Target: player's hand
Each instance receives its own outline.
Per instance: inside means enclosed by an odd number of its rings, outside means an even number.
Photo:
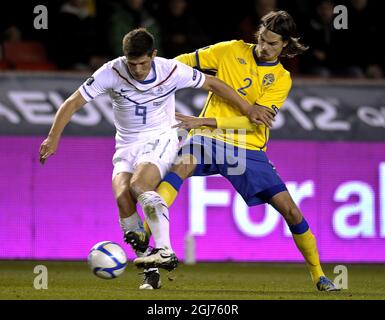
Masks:
[[[259,105],[254,105],[250,107],[248,111],[247,116],[251,122],[256,124],[259,125],[263,124],[271,128],[273,123],[275,115],[275,113],[272,109]]]
[[[205,125],[203,120],[205,120],[203,118],[199,118],[194,116],[189,116],[176,112],[175,115],[176,120],[180,122],[172,127],[173,128],[182,128],[187,130],[194,129],[198,128],[204,125]]]
[[[47,158],[55,153],[58,145],[58,139],[55,139],[51,137],[47,137],[42,143],[40,146],[39,152],[40,158],[39,160],[41,164],[44,164]]]

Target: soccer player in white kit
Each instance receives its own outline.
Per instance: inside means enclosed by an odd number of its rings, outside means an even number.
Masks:
[[[175,91],[185,88],[202,88],[230,101],[235,107],[244,108],[251,107],[233,89],[217,78],[206,75],[175,60],[156,57],[157,52],[154,46],[154,38],[147,30],[140,28],[129,32],[123,39],[123,55],[107,63],[100,68],[77,89],[59,108],[47,138],[40,145],[40,161],[43,165],[45,160],[56,151],[60,137],[66,125],[70,122],[72,115],[88,102],[102,94],[109,94],[112,101],[116,131],[116,149],[113,159],[112,185],[119,212],[119,221],[126,240],[129,244],[138,243],[132,238],[139,235],[148,236],[144,229],[142,221],[136,210],[136,204],[142,194],[155,189],[171,166],[177,154],[179,141],[176,130],[172,127],[177,124],[175,117]],[[145,213],[147,222],[154,238],[156,254],[161,261],[155,265],[170,270],[177,266],[178,260],[172,249],[169,234],[169,217],[163,214],[152,216]],[[157,268],[144,269],[144,280],[141,289],[158,289],[160,285],[160,276]],[[148,254],[147,246],[143,248],[132,246],[139,257]]]

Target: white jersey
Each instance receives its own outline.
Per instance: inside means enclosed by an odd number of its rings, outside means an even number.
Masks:
[[[79,90],[84,99],[88,102],[102,94],[107,93],[111,96],[114,115],[114,121],[116,129],[116,148],[131,144],[143,143],[150,138],[165,132],[175,124],[175,92],[180,89],[189,87],[200,88],[205,81],[205,75],[199,71],[175,60],[157,57],[153,60],[151,72],[144,81],[135,80],[130,73],[125,62],[126,57],[119,57],[105,64],[80,86]]]

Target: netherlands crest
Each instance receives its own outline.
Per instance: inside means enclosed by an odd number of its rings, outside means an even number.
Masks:
[[[164,91],[164,87],[162,86],[158,86],[153,89],[154,94],[159,95],[161,95]]]
[[[272,84],[275,80],[274,74],[270,73],[268,74],[266,74],[263,79],[263,86],[268,86]]]

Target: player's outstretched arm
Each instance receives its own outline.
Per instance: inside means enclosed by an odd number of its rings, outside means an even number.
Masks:
[[[173,128],[182,128],[188,130],[195,129],[204,126],[210,127],[217,128],[217,123],[216,118],[198,117],[185,115],[181,113],[177,112],[175,114],[175,119],[180,122],[172,127]]]
[[[251,131],[255,130],[255,127],[249,120],[246,116],[242,116],[227,118],[215,117],[217,118],[199,117],[185,115],[177,112],[176,111],[175,116],[176,120],[180,122],[178,124],[173,126],[173,128],[182,128],[187,130],[199,128],[203,126],[215,128],[226,129],[244,129],[247,131]]]
[[[55,153],[57,148],[60,137],[65,127],[70,121],[73,114],[88,102],[83,98],[79,91],[77,90],[66,100],[63,103],[56,113],[54,120],[49,133],[46,139],[42,143],[39,150],[40,158],[40,163],[43,164],[48,157]]]
[[[223,98],[228,100],[231,104],[237,107],[242,113],[242,114],[247,115],[248,109],[250,108],[250,104],[245,100],[238,95],[231,87],[221,80],[217,78],[212,76],[206,75],[206,80],[201,88],[208,91],[212,91],[215,94]]]
[[[272,127],[272,123],[274,120],[275,112],[272,110],[263,106],[257,105],[251,105],[245,100],[238,95],[234,89],[221,80],[215,77],[206,75],[206,80],[202,87],[204,90],[211,91],[219,96],[228,100],[231,104],[239,109],[243,114],[249,118],[250,122],[254,123],[258,125],[263,124],[269,127]]]

